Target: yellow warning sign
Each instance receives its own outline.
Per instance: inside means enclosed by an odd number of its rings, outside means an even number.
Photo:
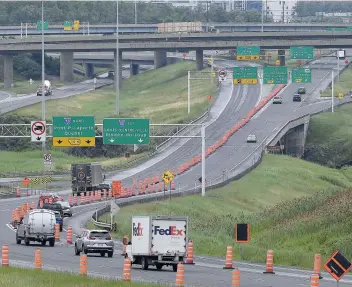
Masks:
[[[53,146],[56,147],[94,147],[95,145],[95,137],[81,137],[77,138],[65,137],[53,137]]]
[[[260,59],[260,55],[237,55],[236,58],[238,60],[258,60]]]
[[[165,183],[167,184],[173,180],[175,176],[174,175],[171,171],[167,170],[163,175],[164,176],[162,176]]]
[[[279,66],[280,64],[280,60],[276,60],[276,65]]]
[[[341,99],[344,97],[344,94],[341,92],[338,93],[338,98]]]

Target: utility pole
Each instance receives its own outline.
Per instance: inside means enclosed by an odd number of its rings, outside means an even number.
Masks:
[[[114,70],[115,75],[116,93],[116,114],[119,115],[120,111],[120,103],[119,94],[120,82],[119,84],[120,76],[120,71],[119,66],[120,68],[120,61],[123,59],[119,59],[119,18],[118,11],[119,13],[118,5],[118,1],[120,0],[116,0],[116,18],[117,16],[116,23],[116,61],[115,65],[116,65]]]
[[[209,10],[208,1],[206,3],[206,16],[207,28],[207,32],[209,32],[209,12],[208,14]]]
[[[135,16],[134,14],[135,18],[135,24],[137,24],[137,0],[135,0],[134,4],[135,12]]]
[[[282,22],[285,23],[285,1],[282,1]]]
[[[46,115],[45,96],[45,90],[44,86],[45,78],[45,66],[44,59],[45,61],[44,46],[44,10],[43,6],[44,1],[42,1],[41,10],[41,30],[42,58],[42,120],[45,121],[46,119]],[[45,151],[46,149],[46,143],[44,140],[42,143],[42,150]]]

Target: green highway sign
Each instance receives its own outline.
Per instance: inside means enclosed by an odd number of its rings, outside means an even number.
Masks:
[[[233,70],[233,84],[257,84],[258,82],[258,80],[257,67],[234,67]]]
[[[37,21],[37,30],[42,30],[42,21]],[[48,21],[44,21],[44,25],[43,30],[48,30]]]
[[[103,121],[103,144],[112,145],[118,145],[141,144],[150,144],[149,119],[125,118],[105,118]]]
[[[88,147],[95,146],[95,116],[53,116],[53,129],[52,133],[53,141],[53,146],[58,147]]]
[[[287,67],[283,66],[269,67],[271,66],[265,66],[263,69],[263,84],[287,84],[288,82],[288,76]]]
[[[312,69],[308,68],[295,68],[291,70],[292,82],[295,83],[311,83],[312,81]]]
[[[71,21],[64,21],[64,30],[72,30],[73,22]]]
[[[290,58],[293,59],[313,59],[314,57],[314,47],[312,46],[294,46],[290,47]]]
[[[239,60],[259,60],[260,58],[260,47],[258,46],[238,46],[237,49],[237,54],[236,59]]]

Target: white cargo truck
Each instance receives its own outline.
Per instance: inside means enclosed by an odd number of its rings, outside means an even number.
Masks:
[[[126,257],[130,258],[132,264],[137,264],[141,265],[143,270],[147,270],[149,265],[155,265],[158,271],[165,265],[172,266],[173,271],[177,272],[177,264],[182,263],[186,255],[188,236],[188,217],[166,216],[132,216],[132,240],[126,248]]]

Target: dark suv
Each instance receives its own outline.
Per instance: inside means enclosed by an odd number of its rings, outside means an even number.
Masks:
[[[54,211],[58,211],[63,218],[63,212],[64,214],[63,209],[64,209],[61,204],[57,203],[44,203],[43,205],[43,209],[46,209]],[[40,208],[40,204],[38,204],[38,208]]]
[[[300,87],[297,92],[299,94],[306,94],[306,89],[304,87]]]
[[[296,102],[301,102],[301,96],[298,94],[294,94],[293,97],[293,101]]]

